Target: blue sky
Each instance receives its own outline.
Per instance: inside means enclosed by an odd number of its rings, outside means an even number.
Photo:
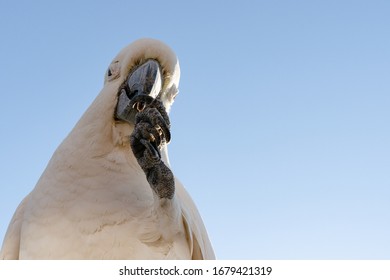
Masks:
[[[0,116],[1,134],[0,239],[2,239],[12,215],[22,198],[31,191],[54,151],[101,89],[108,64],[121,48],[142,36],[163,40],[175,50],[181,65],[180,93],[171,111],[172,141],[169,147],[173,171],[186,186],[196,202],[203,217],[218,258],[223,259],[390,259],[390,241],[390,1],[382,1],[187,1],[0,1],[0,62],[1,107]]]

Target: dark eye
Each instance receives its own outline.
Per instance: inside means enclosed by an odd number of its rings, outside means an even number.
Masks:
[[[119,61],[115,61],[114,60],[108,68],[108,69],[106,73],[106,77],[108,81],[111,81],[119,77],[120,75],[120,66]]]

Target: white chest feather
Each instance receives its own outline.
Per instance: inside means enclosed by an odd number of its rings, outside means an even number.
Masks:
[[[63,259],[131,259],[190,258],[190,252],[188,247],[181,217],[180,207],[175,199],[162,205],[155,205],[155,199],[142,171],[128,164],[128,160],[121,151],[115,151],[103,157],[92,159],[85,159],[84,165],[89,163],[91,172],[84,168],[81,175],[79,170],[72,166],[68,166],[67,170],[59,170],[55,173],[49,172],[55,163],[50,164],[31,196],[26,211],[25,218],[27,222],[22,230],[20,258]],[[51,176],[44,176],[47,171]]]

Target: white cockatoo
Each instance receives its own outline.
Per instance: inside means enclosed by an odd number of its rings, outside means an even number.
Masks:
[[[202,220],[194,203],[182,185],[173,175],[169,167],[166,146],[170,139],[168,113],[177,93],[180,71],[177,57],[167,45],[155,39],[141,39],[124,48],[113,60],[105,75],[104,87],[73,129],[56,150],[32,192],[26,196],[17,209],[6,233],[0,255],[0,259],[214,259],[215,256]]]

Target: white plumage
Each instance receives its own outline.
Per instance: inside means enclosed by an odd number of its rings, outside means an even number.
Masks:
[[[171,49],[161,42],[153,39],[141,39],[123,49],[111,63],[103,89],[66,138],[56,150],[34,189],[20,204],[11,221],[0,253],[0,259],[215,259],[214,253],[201,218],[194,203],[180,182],[175,178],[176,189],[173,199],[157,199],[130,149],[129,136],[135,127],[131,124],[116,120],[114,116],[118,100],[118,89],[135,66],[146,59],[155,59],[160,63],[163,75],[163,102],[168,112],[173,101],[172,97],[177,91],[180,73],[178,61]],[[165,162],[169,166],[166,145],[162,153]]]

